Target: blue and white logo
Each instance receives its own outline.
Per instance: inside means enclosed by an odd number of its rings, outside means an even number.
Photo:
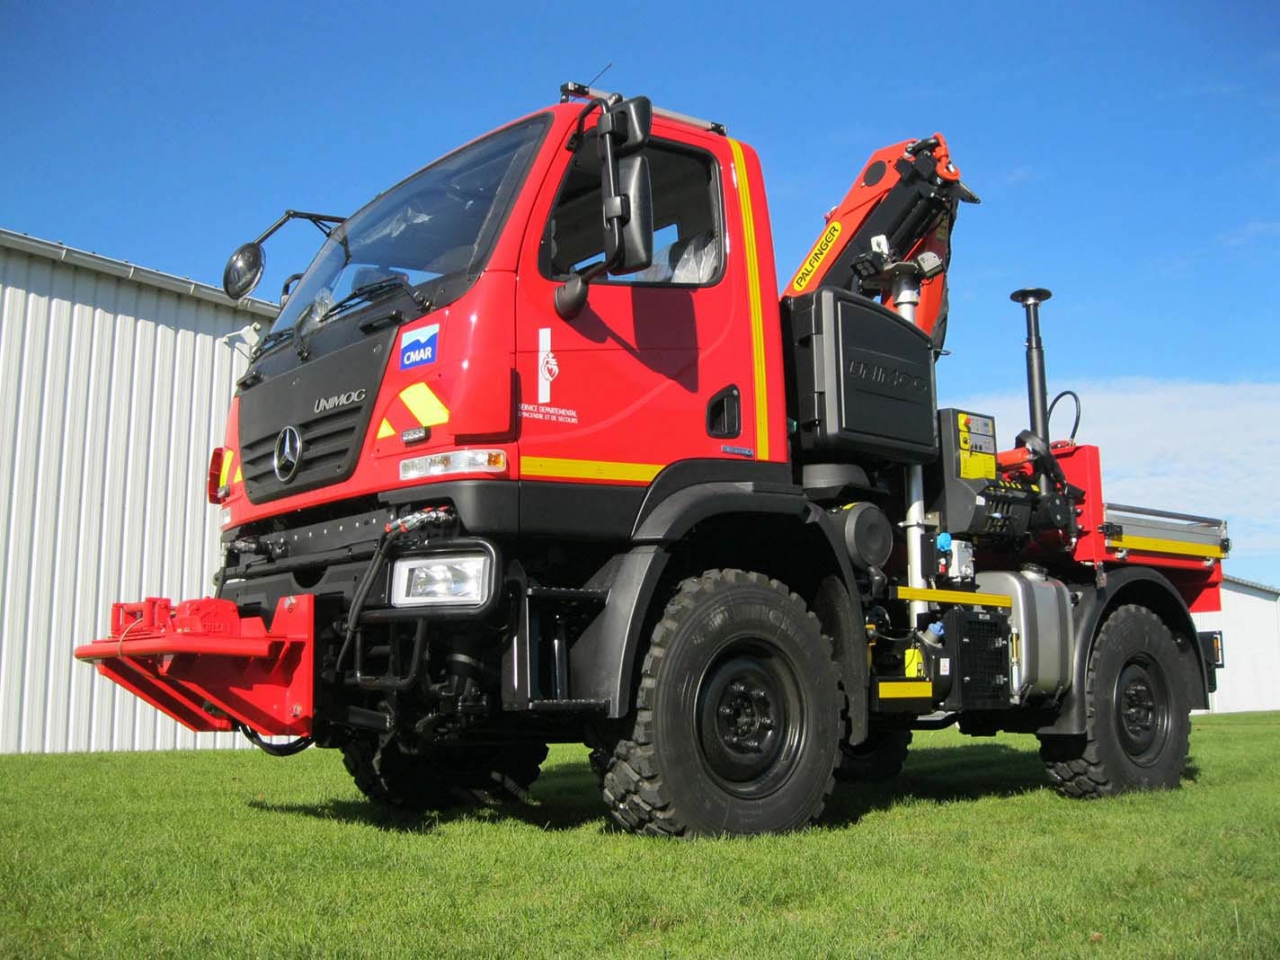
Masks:
[[[400,369],[407,369],[436,362],[437,357],[439,324],[433,324],[417,330],[405,332],[401,337],[400,350]]]

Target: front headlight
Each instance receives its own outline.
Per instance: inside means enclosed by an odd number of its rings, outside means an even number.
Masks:
[[[449,555],[441,554],[422,557],[411,557],[396,561],[393,566],[391,600],[392,606],[405,607],[436,605],[481,606],[488,601],[491,581],[490,568],[491,559],[486,553]]]

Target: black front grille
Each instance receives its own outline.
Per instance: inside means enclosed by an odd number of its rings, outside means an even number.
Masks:
[[[317,356],[319,344],[307,361],[299,360],[292,350],[279,350],[272,366],[284,366],[273,376],[240,391],[239,433],[243,475],[249,501],[263,503],[343,481],[355,471],[376,400],[394,330],[339,344],[327,354]],[[283,430],[292,425],[302,439],[297,473],[287,481],[281,481],[274,468],[275,448]]]
[[[348,468],[363,439],[357,431],[365,419],[362,405],[354,405],[321,414],[295,425],[301,437],[301,456],[297,473],[287,485],[279,482],[274,470],[274,454],[279,434],[269,435],[242,444],[242,465],[246,487],[252,499],[270,499],[260,494],[279,488],[277,495],[313,488],[345,478],[350,472]]]

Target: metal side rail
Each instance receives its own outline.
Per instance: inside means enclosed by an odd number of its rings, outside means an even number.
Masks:
[[[149,598],[139,603],[113,604],[110,637],[75,648],[76,659],[95,662],[98,672],[195,731],[232,731],[238,723],[264,735],[310,736],[313,718],[314,597],[306,594],[281,598],[269,630],[260,617],[242,617],[230,600],[204,599],[173,604],[166,598]]]
[[[1226,521],[1218,519],[1114,503],[1105,503],[1103,532],[1109,549],[1217,560],[1226,556],[1230,548]]]

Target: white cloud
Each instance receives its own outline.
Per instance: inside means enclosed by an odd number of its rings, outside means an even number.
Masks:
[[[1077,441],[1100,446],[1105,500],[1110,501],[1227,519],[1234,548],[1226,572],[1248,579],[1280,584],[1280,384],[1183,382],[1140,379],[1124,379],[1069,385],[1084,401],[1084,413]],[[1002,392],[944,404],[996,416],[1000,447],[1010,448],[1018,431],[1028,426],[1026,393]],[[1070,430],[1073,407],[1068,397],[1055,410],[1051,432],[1055,438],[1064,438]]]
[[[1276,237],[1280,237],[1280,221],[1259,221],[1255,220],[1218,234],[1217,239],[1219,243],[1229,246],[1241,246],[1250,245]]]
[[[1034,167],[1027,165],[1019,165],[1009,170],[1003,174],[1002,178],[1005,183],[1011,185],[1021,184],[1040,179],[1039,173]]]

